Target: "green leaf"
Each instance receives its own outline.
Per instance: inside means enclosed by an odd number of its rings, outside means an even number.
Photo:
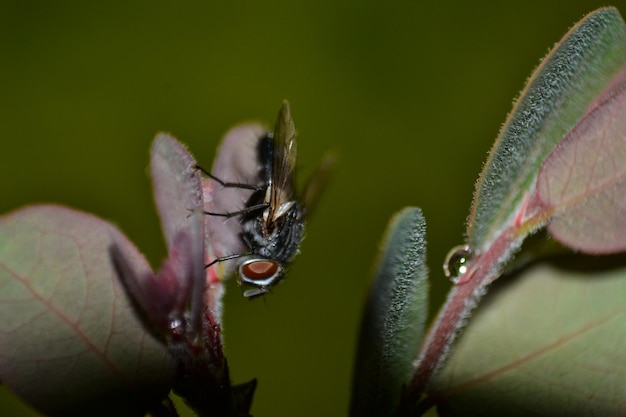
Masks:
[[[486,163],[479,181],[468,224],[468,243],[478,253],[488,246],[511,224],[523,213],[524,197],[532,190],[540,168],[546,158],[555,147],[584,115],[594,100],[626,66],[626,28],[616,8],[602,8],[590,14],[571,29],[542,62],[525,87],[503,127]]]
[[[417,359],[418,366],[411,384],[412,402],[416,400],[445,361],[454,341],[489,285],[501,275],[503,269],[528,235],[553,220],[549,230],[567,244],[601,253],[618,250],[624,246],[623,219],[620,215],[623,202],[622,166],[626,165],[621,132],[622,88],[626,64],[626,26],[615,8],[603,8],[589,14],[572,28],[547,56],[533,74],[516,103],[491,151],[479,181],[468,225],[468,243],[448,258],[465,263],[446,267],[460,273],[454,279],[457,284],[450,292],[447,300],[430,331]],[[554,194],[550,191],[552,181],[568,191]],[[598,226],[598,234],[592,238],[591,230]],[[577,239],[585,245],[575,246]],[[602,173],[591,187],[598,172]],[[604,239],[602,233],[612,233]]]
[[[408,384],[414,370],[413,363],[423,336],[425,322],[428,311],[428,288],[426,259],[425,224],[421,210],[414,208],[407,208],[394,216],[389,225],[381,248],[380,259],[364,312],[353,381],[351,416],[381,416],[390,415],[398,405],[403,385]]]
[[[610,269],[606,259],[569,257],[558,264],[543,263],[535,266],[518,276],[499,282],[479,307],[443,371],[438,374],[429,391],[431,404],[437,405],[442,416],[544,416],[621,415],[625,413],[624,394],[626,390],[626,352],[624,341],[626,330],[626,307],[623,300],[626,289],[626,271],[623,258],[617,259],[619,267]]]
[[[538,179],[537,192],[544,210],[554,212],[548,228],[551,234],[569,247],[590,253],[613,253],[626,250],[626,170],[626,81],[622,75],[616,88],[610,90],[606,98],[597,105],[557,147],[544,163]]]
[[[129,303],[109,257],[109,247],[115,242],[120,246],[134,269],[143,274],[151,274],[150,267],[134,246],[112,225],[91,215],[58,206],[31,206],[0,217],[0,381],[40,411],[50,415],[143,415],[152,401],[159,401],[168,392],[174,370],[165,348],[146,332]]]

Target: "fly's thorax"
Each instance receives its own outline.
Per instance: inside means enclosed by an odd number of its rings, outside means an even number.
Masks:
[[[294,201],[287,201],[283,203],[277,208],[273,212],[270,208],[263,210],[263,220],[266,225],[271,225],[279,219],[287,214],[294,206],[298,202]],[[270,218],[271,215],[274,218]]]
[[[262,216],[246,221],[243,225],[243,230],[242,237],[252,255],[258,255],[263,258],[275,260],[283,264],[290,262],[293,257],[298,253],[300,241],[302,240],[304,226],[302,209],[298,202],[294,202],[288,212],[268,225],[264,220]]]

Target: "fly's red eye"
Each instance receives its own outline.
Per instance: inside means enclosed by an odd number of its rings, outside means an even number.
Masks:
[[[241,268],[241,273],[247,278],[253,281],[258,280],[264,280],[270,278],[276,274],[279,268],[279,264],[277,262],[269,260],[257,260],[243,265]]]

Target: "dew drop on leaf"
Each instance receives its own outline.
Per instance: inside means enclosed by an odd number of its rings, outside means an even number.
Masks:
[[[465,244],[453,247],[448,253],[445,259],[443,266],[444,273],[446,277],[451,278],[454,283],[457,283],[460,279],[467,271],[467,266],[472,257],[472,251],[469,245]]]
[[[169,325],[171,330],[174,331],[180,331],[184,325],[183,320],[177,317],[171,319]]]

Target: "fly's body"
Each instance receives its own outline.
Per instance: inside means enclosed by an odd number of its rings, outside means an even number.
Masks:
[[[282,106],[274,133],[260,138],[258,146],[258,158],[263,167],[260,173],[261,179],[259,189],[253,193],[246,206],[250,210],[242,214],[242,231],[241,236],[250,253],[239,266],[239,284],[255,287],[244,292],[245,297],[255,297],[266,293],[284,277],[284,265],[290,262],[299,251],[299,245],[303,238],[304,226],[304,206],[295,198],[294,187],[294,175],[296,156],[295,130],[288,107]]]
[[[323,184],[330,165],[328,161],[307,186],[301,198],[297,197],[295,191],[295,173],[297,146],[295,138],[295,128],[287,101],[281,107],[273,133],[267,133],[259,137],[256,148],[258,174],[255,184],[229,183],[225,182],[210,174],[205,173],[224,187],[246,190],[251,193],[243,209],[228,213],[204,212],[212,216],[233,217],[238,216],[241,228],[239,235],[248,252],[222,256],[210,262],[208,266],[218,262],[233,259],[239,259],[238,272],[238,283],[247,288],[244,292],[245,297],[254,298],[268,292],[283,279],[285,272],[284,268],[299,252],[299,247],[304,235],[305,215],[315,201]]]

